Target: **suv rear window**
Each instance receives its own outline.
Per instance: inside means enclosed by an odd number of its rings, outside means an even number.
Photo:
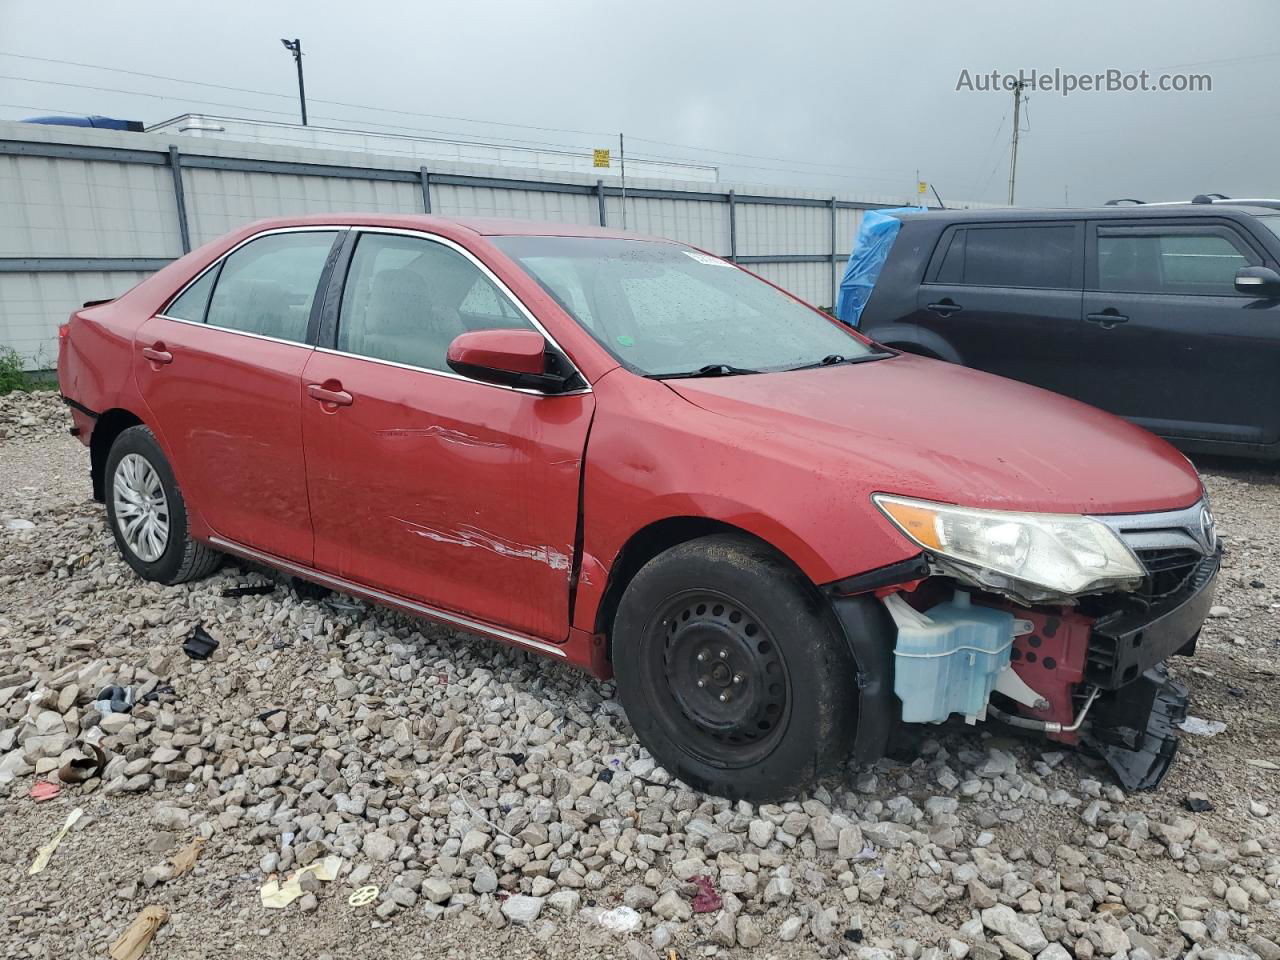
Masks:
[[[955,230],[934,280],[938,283],[988,286],[1071,289],[1073,257],[1076,246],[1076,226],[1020,225],[1005,227],[968,227]]]

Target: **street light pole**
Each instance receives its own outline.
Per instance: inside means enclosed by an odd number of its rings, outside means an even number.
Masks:
[[[295,38],[291,41],[282,37],[281,42],[284,47],[291,52],[296,62],[302,125],[307,125],[307,116],[302,59],[302,48],[300,39]]]

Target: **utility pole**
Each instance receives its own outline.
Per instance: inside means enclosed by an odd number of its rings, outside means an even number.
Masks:
[[[620,168],[621,190],[622,224],[623,230],[627,229],[626,187],[625,174],[625,159],[624,138],[621,132],[619,134],[619,153],[621,169]]]
[[[298,84],[302,125],[307,125],[307,114],[303,73],[301,40],[296,38],[291,41],[282,37],[281,42],[284,47],[291,52],[295,60],[298,78]]]
[[[1012,136],[1011,159],[1008,190],[1008,202],[1009,206],[1014,206],[1017,156],[1019,133],[1021,99],[1025,81],[1019,79],[1014,86],[1014,106]]]

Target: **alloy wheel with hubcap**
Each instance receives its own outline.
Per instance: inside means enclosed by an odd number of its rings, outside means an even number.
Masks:
[[[163,554],[169,542],[170,522],[168,502],[160,476],[151,463],[138,453],[128,453],[118,462],[113,478],[112,491],[115,520],[123,540],[129,549],[141,559],[149,563],[157,561]]]

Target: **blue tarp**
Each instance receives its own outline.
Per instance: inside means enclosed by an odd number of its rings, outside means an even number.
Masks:
[[[864,211],[859,231],[838,291],[835,314],[840,321],[857,328],[861,313],[869,298],[901,225],[898,215],[905,213],[923,212],[928,208],[913,206]]]

